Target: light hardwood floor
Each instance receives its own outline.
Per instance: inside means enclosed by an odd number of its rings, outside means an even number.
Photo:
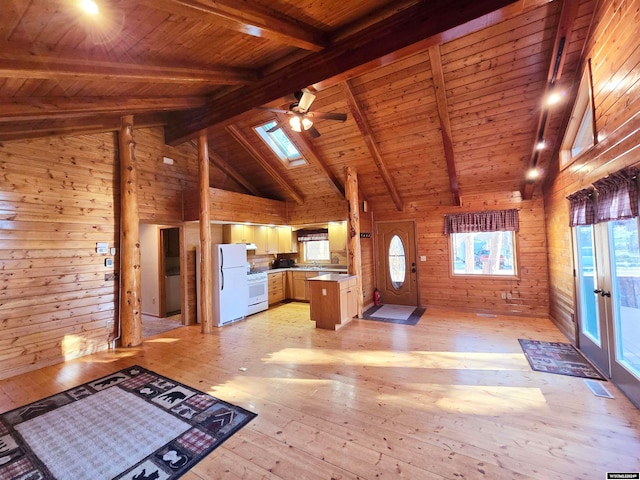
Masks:
[[[356,319],[338,332],[315,329],[309,318],[309,304],[291,303],[273,308],[208,335],[200,335],[198,326],[183,327],[146,339],[142,347],[98,354],[0,381],[0,411],[8,410],[136,363],[257,413],[257,417],[183,477],[187,480],[222,479],[465,479],[605,479],[607,471],[640,471],[640,413],[611,383],[605,383],[616,399],[593,397],[581,379],[531,371],[516,339],[521,338],[555,341],[567,341],[548,319],[499,316],[490,318],[465,313],[428,309],[416,327]]]

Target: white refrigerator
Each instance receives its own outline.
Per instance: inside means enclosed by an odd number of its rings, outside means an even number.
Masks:
[[[248,307],[247,262],[246,246],[242,244],[217,244],[212,246],[212,283],[213,325],[221,326],[243,318],[247,315]],[[202,323],[200,308],[200,250],[198,246],[196,253],[196,277],[198,302],[197,306],[198,322]]]

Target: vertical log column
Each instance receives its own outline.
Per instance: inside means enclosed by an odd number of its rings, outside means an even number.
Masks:
[[[133,116],[123,116],[121,120],[119,135],[120,177],[121,186],[120,190],[121,204],[120,262],[121,260],[120,303],[121,343],[123,347],[132,347],[142,344],[141,303],[141,283],[140,258],[139,225],[137,169],[135,157],[135,143],[133,139]]]
[[[352,275],[357,275],[357,296],[358,300],[357,309],[357,317],[362,318],[363,303],[362,286],[361,242],[360,241],[360,225],[358,183],[357,174],[356,170],[350,167],[346,167],[345,195],[348,202],[349,211],[347,228],[348,230],[348,273]]]
[[[212,252],[210,224],[209,197],[209,159],[207,139],[207,134],[201,134],[198,139],[199,190],[200,206],[200,212],[199,216],[200,224],[200,248],[201,252],[200,267],[200,288],[201,296],[198,300],[200,303],[200,310],[202,317],[200,320],[202,333],[212,333],[213,329],[212,281],[213,277],[211,258]]]

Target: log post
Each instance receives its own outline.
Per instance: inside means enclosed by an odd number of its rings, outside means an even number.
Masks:
[[[141,301],[141,282],[140,257],[139,224],[137,168],[135,157],[135,143],[133,137],[133,116],[122,116],[119,134],[120,186],[121,207],[120,250],[121,273],[120,286],[120,303],[121,345],[125,347],[132,347],[142,344]]]
[[[213,329],[213,320],[212,287],[213,275],[211,259],[212,252],[210,224],[209,197],[209,159],[207,139],[207,135],[203,134],[198,137],[199,194],[200,204],[199,220],[200,222],[200,249],[201,253],[200,264],[200,289],[201,295],[199,299],[201,316],[200,320],[202,333],[212,333]]]
[[[346,174],[345,191],[345,195],[348,202],[348,211],[349,211],[347,228],[348,238],[348,273],[351,275],[357,275],[356,287],[358,300],[357,307],[357,317],[362,318],[363,303],[362,286],[361,242],[360,241],[360,222],[359,207],[358,180],[356,170],[351,167],[345,167]]]

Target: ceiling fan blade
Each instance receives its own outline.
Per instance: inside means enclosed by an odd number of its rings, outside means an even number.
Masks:
[[[315,98],[315,95],[306,90],[304,90],[300,99],[298,103],[298,108],[301,112],[305,112],[309,109]]]
[[[343,113],[335,113],[315,112],[308,112],[306,116],[312,117],[315,119],[323,119],[343,121],[347,120],[347,115]]]
[[[257,109],[269,111],[276,113],[280,113],[285,114],[290,113],[290,110],[267,107],[264,107],[260,106],[258,107],[254,107]]]
[[[317,138],[320,136],[320,132],[314,127],[316,126],[311,126],[310,128],[306,130],[312,138]]]

